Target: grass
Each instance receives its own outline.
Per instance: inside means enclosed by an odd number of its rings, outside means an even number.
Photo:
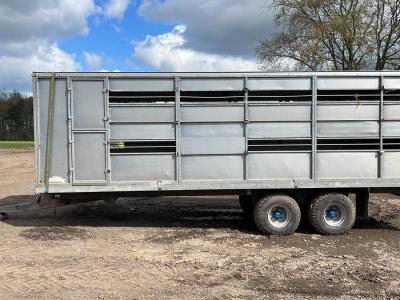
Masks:
[[[0,141],[0,148],[31,148],[34,146],[34,142],[32,141]]]

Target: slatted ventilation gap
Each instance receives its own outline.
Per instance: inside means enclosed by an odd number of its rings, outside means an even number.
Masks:
[[[248,152],[280,152],[301,151],[312,151],[312,144],[311,139],[297,139],[289,140],[248,140]]]
[[[379,138],[372,138],[370,139],[318,139],[317,144],[317,150],[322,151],[355,151],[359,150],[364,151],[380,151],[380,143]],[[400,138],[384,138],[383,143],[383,150],[400,150]]]
[[[277,103],[284,102],[305,102],[312,103],[312,91],[281,91],[249,91],[248,96],[248,100],[252,102],[279,102]]]
[[[400,90],[392,90],[388,91],[385,91],[384,97],[384,101],[400,101]]]
[[[180,96],[180,100],[182,103],[203,102],[219,102],[219,103],[223,102],[227,103],[244,102],[244,91],[189,91],[191,92],[186,91],[182,91]]]
[[[109,91],[109,103],[131,103],[133,104],[138,103],[175,103],[175,92],[143,92],[121,91]]]
[[[317,97],[318,101],[322,102],[326,101],[355,102],[355,103],[363,101],[380,101],[381,94],[380,90],[318,90]]]
[[[308,151],[312,151],[311,139],[296,139],[290,140],[287,139],[283,140],[248,140],[248,152],[287,152]],[[373,151],[380,151],[380,143],[379,138],[370,138],[368,139],[318,139],[317,144],[317,150],[320,151]],[[400,151],[400,138],[385,138],[383,141],[383,150]]]
[[[128,154],[149,153],[167,153],[172,154],[176,152],[176,141],[114,141],[110,143],[110,154]]]

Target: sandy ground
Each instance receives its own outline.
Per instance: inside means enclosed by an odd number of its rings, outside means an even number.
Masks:
[[[400,299],[400,199],[392,195],[373,195],[369,213],[375,218],[369,225],[356,228],[346,235],[331,237],[316,235],[305,223],[296,235],[288,237],[268,237],[259,235],[251,224],[245,220],[235,197],[169,198],[147,199],[143,198],[121,199],[113,206],[106,206],[101,201],[59,209],[10,215],[10,220],[0,223],[0,299],[7,299],[197,299],[369,299]],[[33,200],[32,193],[34,168],[32,151],[14,150],[0,150],[0,202]]]

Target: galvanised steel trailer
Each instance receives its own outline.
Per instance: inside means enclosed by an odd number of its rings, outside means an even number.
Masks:
[[[243,210],[252,216],[261,232],[268,234],[291,234],[297,229],[301,216],[301,210],[307,211],[311,223],[318,232],[325,234],[341,234],[351,228],[357,215],[361,218],[367,218],[369,192],[400,192],[400,72],[361,72],[331,73],[33,73],[33,86],[35,115],[36,192],[43,195],[32,207],[44,207],[102,198],[109,199],[124,195],[238,194]],[[28,205],[0,209],[5,212],[26,208]],[[349,193],[356,193],[355,204],[348,197]]]

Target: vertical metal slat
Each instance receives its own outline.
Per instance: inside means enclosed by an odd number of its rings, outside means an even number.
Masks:
[[[105,163],[106,179],[108,185],[111,181],[111,174],[112,170],[110,153],[110,117],[109,100],[109,96],[110,86],[109,79],[110,78],[106,77],[104,83],[105,90],[104,91],[104,103],[105,119],[104,117],[105,123],[105,127],[106,131],[105,138],[105,147],[106,147],[105,151],[106,155],[105,159]]]
[[[317,99],[318,101],[317,92],[317,80],[318,80],[317,76],[313,76],[312,79],[312,110],[311,108],[312,114],[311,116],[312,120],[312,149],[311,170],[311,179],[312,179],[316,180],[317,174],[316,175],[317,165],[316,167],[317,161],[317,108]]]
[[[72,146],[73,142],[72,131],[72,121],[73,117],[72,112],[72,82],[70,77],[68,77],[67,80],[67,119],[68,141],[68,175],[69,183],[72,183],[73,179],[73,161]]]
[[[248,95],[249,91],[247,87],[248,79],[246,76],[244,79],[244,135],[245,143],[244,162],[244,180],[248,180],[248,165],[247,161],[248,157],[248,126],[247,126],[249,122],[248,103]]]
[[[35,182],[36,186],[39,186],[41,177],[40,168],[41,164],[40,155],[40,144],[41,138],[40,129],[39,122],[40,124],[39,109],[39,80],[37,76],[35,76],[32,81],[33,87],[33,101],[34,123],[34,136],[35,158]]]
[[[383,132],[384,112],[384,78],[382,75],[380,78],[380,95],[379,116],[379,145],[378,166],[378,178],[382,178],[382,167],[384,151],[383,144]]]
[[[175,163],[176,175],[176,181],[179,182],[182,180],[181,175],[181,141],[181,108],[180,97],[181,93],[180,88],[180,79],[179,77],[175,77],[175,130],[176,152],[176,159]]]
[[[46,149],[45,176],[45,193],[48,193],[49,189],[49,179],[51,171],[52,158],[53,138],[53,125],[54,121],[55,99],[55,73],[51,74],[50,86],[48,114],[47,132]]]

